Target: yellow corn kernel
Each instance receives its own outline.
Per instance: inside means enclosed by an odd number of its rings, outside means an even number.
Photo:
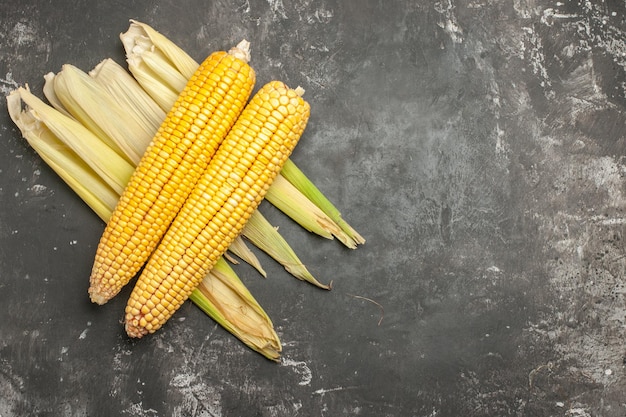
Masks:
[[[98,246],[90,280],[89,294],[93,302],[103,304],[115,296],[142,267],[164,234],[225,136],[236,121],[251,93],[255,80],[255,72],[246,62],[248,43],[244,42],[227,52],[219,51],[211,54],[200,66],[191,78],[165,119],[139,163],[123,193],[106,227]],[[114,238],[123,245],[122,249],[112,244]],[[122,267],[113,269],[114,262]],[[204,122],[199,125],[194,122],[199,119]]]
[[[257,93],[246,107],[209,164],[206,170],[147,263],[132,292],[126,309],[125,326],[129,337],[140,337],[158,330],[190,295],[241,231],[252,213],[261,202],[267,189],[278,173],[304,131],[310,112],[309,105],[300,96],[303,91],[290,89],[281,82],[269,82]],[[147,325],[143,311],[145,291],[141,287],[148,283],[157,289],[148,299],[157,306],[149,310],[152,317],[159,317],[159,321],[154,320]],[[270,113],[286,99],[296,109],[280,119],[271,119],[258,110],[269,107]],[[294,127],[286,133],[279,127],[286,121]],[[160,293],[170,294],[171,302],[165,306]],[[232,182],[233,172],[242,177],[234,188]],[[166,282],[173,279],[176,283],[168,288]],[[245,182],[247,191],[238,191]],[[167,264],[180,266],[180,269],[168,267]],[[252,156],[252,161],[244,157],[245,153]],[[199,212],[207,219],[199,219]],[[282,150],[278,158],[276,149]],[[261,154],[268,155],[262,159]],[[181,245],[184,250],[178,250]]]

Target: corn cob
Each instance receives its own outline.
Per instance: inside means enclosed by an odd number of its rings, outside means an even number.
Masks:
[[[132,147],[137,146],[136,143],[147,143],[144,147],[139,149],[144,153],[148,143],[152,138],[165,117],[165,113],[126,70],[109,58],[102,61],[88,74],[107,91],[102,94],[113,100],[117,108],[124,111],[130,119],[135,120],[140,125],[145,126],[145,129],[138,129],[128,124],[122,124],[118,129],[127,131],[125,136],[127,142],[133,142]],[[245,243],[241,236],[230,247],[231,252],[255,268],[265,277],[265,273],[260,262],[256,256]],[[110,130],[109,124],[119,124],[118,120],[111,120],[103,118],[98,119],[108,121],[102,126],[106,130]],[[170,103],[176,102],[175,97]],[[128,146],[121,146],[127,149]]]
[[[291,90],[281,82],[275,81],[267,84],[255,95],[225,139],[169,229],[149,260],[134,288],[126,307],[125,328],[130,337],[141,337],[160,328],[188,297],[193,290],[226,250],[234,238],[239,235],[249,217],[259,205],[269,187],[298,141],[307,123],[310,109],[308,104],[301,97],[302,89]]]
[[[99,243],[91,276],[89,292],[92,301],[101,304],[105,303],[119,292],[122,287],[140,270],[160,240],[221,142],[241,112],[251,93],[255,79],[255,73],[247,63],[249,59],[248,43],[244,41],[229,52],[219,51],[210,55],[192,76],[164,121],[140,161],[120,199]]]

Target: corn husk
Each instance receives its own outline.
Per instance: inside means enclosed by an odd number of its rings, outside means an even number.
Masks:
[[[55,172],[87,203],[98,216],[103,217],[110,215],[110,208],[114,206],[119,198],[119,193],[103,181],[101,177],[68,146],[55,135],[41,119],[35,117],[32,110],[22,111],[22,102],[20,90],[16,90],[7,95],[7,106],[9,115],[30,145]]]
[[[198,63],[191,58],[180,48],[164,36],[146,24],[131,20],[129,30],[119,35],[126,53],[129,70],[146,91],[164,111],[168,111],[171,107],[184,87],[186,82],[198,67]]]
[[[334,235],[341,239],[348,237],[344,244],[347,246],[353,248],[360,244],[364,244],[366,240],[342,218],[340,211],[335,207],[315,185],[297,166],[293,161],[288,160],[283,167],[281,173],[283,177],[312,202],[340,227],[343,232],[343,236]]]
[[[134,169],[133,165],[123,158],[119,154],[80,123],[58,111],[45,103],[34,95],[26,88],[20,87],[17,91],[21,100],[29,106],[31,116],[45,125],[58,138],[64,138],[64,142],[70,148],[86,163],[112,188],[120,194],[123,190]]]
[[[66,135],[67,129],[64,124],[68,118],[41,101],[32,100],[32,95],[26,88],[20,88],[7,95],[7,105],[10,116],[24,137],[45,162],[106,222],[110,217],[121,194],[108,185],[72,148],[74,144],[69,142],[81,141],[75,134]],[[193,292],[190,299],[208,315],[252,349],[272,360],[278,360],[280,356],[281,344],[270,319],[259,304],[245,287],[236,274],[222,259]],[[34,108],[21,109],[25,96],[35,105],[39,112],[45,114],[57,112],[61,116],[44,119],[37,117]],[[106,161],[96,161],[102,164]]]
[[[354,248],[349,237],[344,235],[343,231],[320,209],[288,181],[282,176],[278,176],[268,191],[266,197],[275,206],[294,220],[307,230],[326,238],[331,239],[335,236],[341,239],[349,247]]]
[[[247,345],[254,350],[273,360],[278,360],[282,349],[278,336],[274,330],[269,317],[256,301],[228,264],[222,258],[216,264],[210,274],[214,278],[207,280],[193,292],[190,298],[194,303],[223,327],[241,340],[245,340]]]
[[[128,31],[119,36],[125,49],[132,56],[133,53],[139,56],[145,51],[153,51],[157,54],[166,58],[165,61],[170,62],[175,69],[183,76],[184,80],[188,80],[193,75],[199,64],[194,60],[173,42],[147,24],[131,19]]]
[[[92,78],[106,90],[120,107],[127,111],[129,114],[143,128],[138,132],[145,132],[149,139],[142,139],[147,143],[157,130],[165,118],[166,114],[145,91],[137,82],[121,65],[109,58],[100,62],[89,74]]]
[[[50,105],[58,111],[67,116],[71,118],[74,118],[65,108],[57,96],[54,86],[54,81],[57,74],[50,72],[44,75],[44,80],[43,93],[45,97],[48,101]],[[121,153],[121,149],[117,150]],[[112,142],[110,145],[114,145]]]
[[[258,210],[253,213],[246,225],[246,233],[245,237],[250,240],[253,244],[273,258],[283,266],[285,270],[295,277],[303,281],[306,281],[320,288],[327,289],[331,289],[331,285],[322,284],[310,273],[305,265],[300,261],[298,257],[285,240],[278,232],[265,218]]]
[[[31,145],[42,157],[104,221],[108,218],[133,169],[163,118],[198,65],[181,49],[147,25],[132,20],[129,31],[120,35],[126,51],[131,77],[118,65],[110,60],[103,60],[89,75],[68,64],[58,74],[46,74],[44,93],[53,107],[47,105],[22,87],[7,98],[11,116]],[[281,346],[270,319],[223,258],[194,292],[191,299],[204,311],[251,348],[274,360],[279,359]],[[272,185],[267,199],[308,230],[327,238],[336,237],[347,246],[353,248],[366,241],[344,221],[337,210],[292,162],[287,162],[291,170]],[[294,276],[324,289],[332,287],[316,280],[275,228],[257,210],[242,233],[246,238],[281,264]],[[255,267],[264,277],[266,272],[240,237],[230,251]],[[21,111],[22,100],[29,106]]]
[[[138,163],[154,134],[155,130],[151,124],[142,122],[125,108],[119,105],[103,86],[86,73],[69,64],[64,64],[62,70],[54,78],[54,88],[56,96],[68,112],[106,143],[113,143],[134,165]]]
[[[263,277],[267,277],[267,274],[263,268],[260,262],[256,256],[246,244],[244,240],[239,236],[238,238],[234,239],[230,246],[229,245],[228,251],[232,253],[249,264],[257,270]],[[238,263],[236,260],[231,257],[230,261],[235,264]]]

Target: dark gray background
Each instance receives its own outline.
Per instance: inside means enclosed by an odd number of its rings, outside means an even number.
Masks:
[[[228,48],[243,38],[249,38],[259,85],[273,78],[304,87],[313,111],[309,126],[293,158],[369,241],[355,252],[307,234],[266,203],[262,208],[321,282],[335,282],[330,293],[295,280],[264,255],[259,255],[270,277],[263,281],[248,265],[235,268],[270,315],[285,346],[282,364],[273,363],[250,351],[188,302],[160,333],[137,342],[128,341],[120,322],[128,290],[105,307],[92,306],[87,298],[88,274],[103,224],[23,141],[6,113],[4,101],[0,108],[0,416],[397,416],[626,416],[625,335],[625,167],[626,9],[623,1],[484,0],[398,1],[348,0],[151,1],[24,1],[0,3],[0,85],[4,94],[26,82],[40,96],[43,74],[69,62],[87,71],[107,56],[124,63],[119,37],[132,17],[153,25],[199,60],[214,50]]]

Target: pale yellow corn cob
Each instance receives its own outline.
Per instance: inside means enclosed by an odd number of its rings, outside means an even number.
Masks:
[[[93,302],[103,304],[117,294],[120,290],[142,267],[164,234],[221,142],[241,112],[252,90],[256,75],[247,62],[249,56],[247,43],[243,43],[228,53],[221,51],[211,54],[192,76],[144,154],[128,184],[100,240],[90,280],[89,294]]]
[[[289,89],[283,83],[275,81],[267,84],[253,97],[222,144],[145,267],[132,292],[126,308],[125,327],[130,337],[141,337],[160,328],[182,304],[242,230],[250,216],[257,208],[271,184],[298,141],[307,123],[310,110],[309,105],[300,96],[303,91]]]

